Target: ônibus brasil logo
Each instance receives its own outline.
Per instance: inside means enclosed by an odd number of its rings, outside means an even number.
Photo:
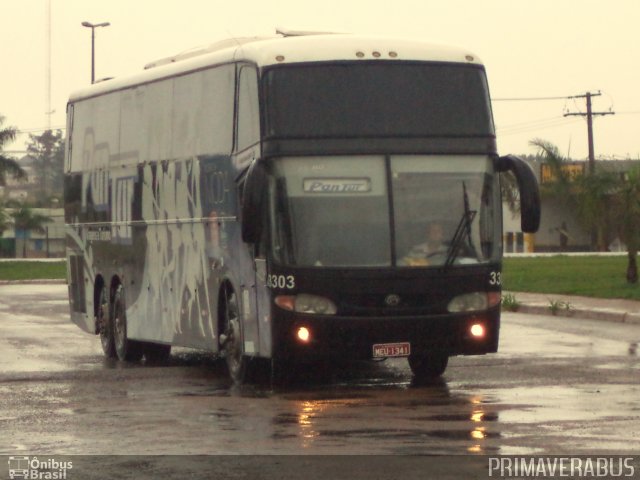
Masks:
[[[73,466],[71,461],[58,461],[52,458],[42,459],[38,459],[38,457],[18,456],[10,456],[8,460],[9,476],[10,479],[56,480],[63,480],[67,479],[67,470],[71,470]]]

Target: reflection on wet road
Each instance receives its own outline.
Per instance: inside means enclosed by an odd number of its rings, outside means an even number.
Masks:
[[[414,385],[405,360],[343,366],[322,374],[299,371],[293,383],[285,388],[266,385],[234,386],[227,379],[222,364],[206,355],[186,350],[175,353],[168,366],[127,365],[102,359],[98,340],[68,322],[65,285],[47,286],[0,286],[0,449],[0,454],[34,451],[87,454],[97,453],[276,454],[521,454],[636,453],[640,428],[639,386],[640,362],[637,355],[629,352],[629,343],[640,340],[639,327],[573,319],[504,314],[500,353],[481,357],[453,358],[443,380],[429,385]]]

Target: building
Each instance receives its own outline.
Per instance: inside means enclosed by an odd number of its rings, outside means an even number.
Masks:
[[[63,208],[33,208],[33,213],[50,217],[52,221],[45,224],[42,232],[30,230],[16,230],[11,226],[0,235],[0,257],[7,258],[63,258],[66,252],[65,233],[64,212]],[[8,208],[4,211],[9,215],[16,209]]]
[[[508,253],[592,251],[591,233],[582,226],[577,217],[577,212],[570,206],[564,204],[555,197],[543,194],[541,198],[542,214],[540,228],[536,234],[530,235],[525,235],[521,232],[519,222],[520,215],[512,213],[507,205],[503,205],[504,222],[503,226],[504,236],[504,251]],[[635,167],[640,167],[640,160],[602,160],[596,162],[596,168],[617,173],[622,176]],[[531,165],[541,186],[552,180],[550,167],[539,160],[531,158],[526,161]],[[566,163],[565,168],[569,175],[574,176],[585,174],[588,170],[588,165],[586,161],[572,161]],[[624,251],[625,247],[617,237],[616,232],[607,232],[607,243],[611,251]]]

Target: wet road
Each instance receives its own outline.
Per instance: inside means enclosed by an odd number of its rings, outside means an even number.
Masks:
[[[629,345],[640,340],[640,327],[579,319],[504,314],[500,353],[484,357],[454,357],[442,381],[432,385],[414,386],[405,360],[359,364],[313,381],[275,390],[262,386],[233,387],[226,378],[222,365],[205,355],[185,350],[174,353],[168,366],[125,365],[103,359],[98,339],[69,324],[65,285],[5,285],[0,287],[0,455],[19,455],[23,452],[70,454],[229,454],[471,454],[637,454],[640,444],[640,359]]]

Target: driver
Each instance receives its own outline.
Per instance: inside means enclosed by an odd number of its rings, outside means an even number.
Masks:
[[[445,239],[444,230],[441,223],[433,222],[427,225],[426,234],[426,241],[412,247],[410,251],[400,260],[399,264],[406,266],[426,266],[433,263],[434,257],[439,256],[446,256],[449,247],[445,243]]]

